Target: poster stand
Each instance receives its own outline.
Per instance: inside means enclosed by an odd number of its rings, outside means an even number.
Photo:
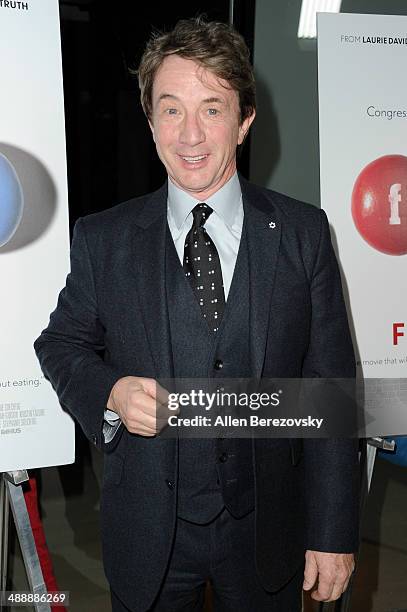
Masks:
[[[379,437],[367,438],[367,444],[363,446],[360,458],[361,473],[360,494],[360,517],[363,518],[363,514],[366,506],[372,480],[375,461],[378,449],[389,451],[395,451],[395,444],[394,440],[389,440]],[[334,602],[325,603],[321,603],[319,607],[319,612],[349,612],[351,603],[353,583],[355,574],[353,574],[347,589],[340,599]]]
[[[46,596],[47,592],[35,544],[21,483],[29,480],[27,469],[0,474],[0,595],[7,590],[7,581],[8,541],[9,519],[9,508],[11,508],[12,515],[19,540],[29,586],[33,594]],[[48,602],[39,602],[33,604],[35,612],[51,612],[51,608]],[[4,609],[0,601],[0,610]]]

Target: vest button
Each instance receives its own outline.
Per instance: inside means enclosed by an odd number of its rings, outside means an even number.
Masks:
[[[223,361],[219,359],[217,359],[214,364],[214,369],[217,370],[221,370],[223,367]]]
[[[173,490],[175,485],[173,484],[175,483],[169,480],[167,480],[165,481],[167,485],[170,490]]]
[[[225,463],[227,461],[228,457],[227,453],[223,452],[225,453],[221,453],[223,454],[219,456],[219,461],[223,463]]]

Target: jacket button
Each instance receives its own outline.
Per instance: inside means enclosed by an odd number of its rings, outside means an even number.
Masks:
[[[173,490],[175,485],[174,486],[174,482],[169,480],[167,480],[165,481],[167,485],[170,490]]]
[[[91,436],[91,440],[94,445],[97,445],[97,438],[96,434],[94,434]]]
[[[221,463],[225,463],[227,461],[228,457],[227,453],[223,453],[219,456],[219,460]]]
[[[219,359],[215,361],[214,365],[214,369],[217,370],[221,370],[223,367],[223,361]]]

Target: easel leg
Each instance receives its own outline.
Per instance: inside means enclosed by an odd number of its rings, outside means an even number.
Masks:
[[[9,506],[7,496],[5,480],[2,473],[0,475],[0,592],[5,591],[6,589],[7,568],[8,556],[8,538],[9,516]]]
[[[29,478],[25,472],[8,473],[2,477],[5,501],[4,506],[4,512],[8,512],[8,508],[7,497],[11,509],[20,545],[29,585],[32,593],[39,596],[43,595],[46,596],[47,592],[35,544],[21,483]],[[48,602],[39,602],[34,604],[35,612],[51,612],[51,608]],[[7,554],[7,545],[2,552],[3,559]],[[4,572],[4,582],[6,579],[6,572]]]

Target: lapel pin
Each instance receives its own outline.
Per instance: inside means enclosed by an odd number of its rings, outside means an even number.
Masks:
[[[269,224],[269,226],[272,230],[273,229],[276,227],[276,223],[273,221],[272,220]]]

